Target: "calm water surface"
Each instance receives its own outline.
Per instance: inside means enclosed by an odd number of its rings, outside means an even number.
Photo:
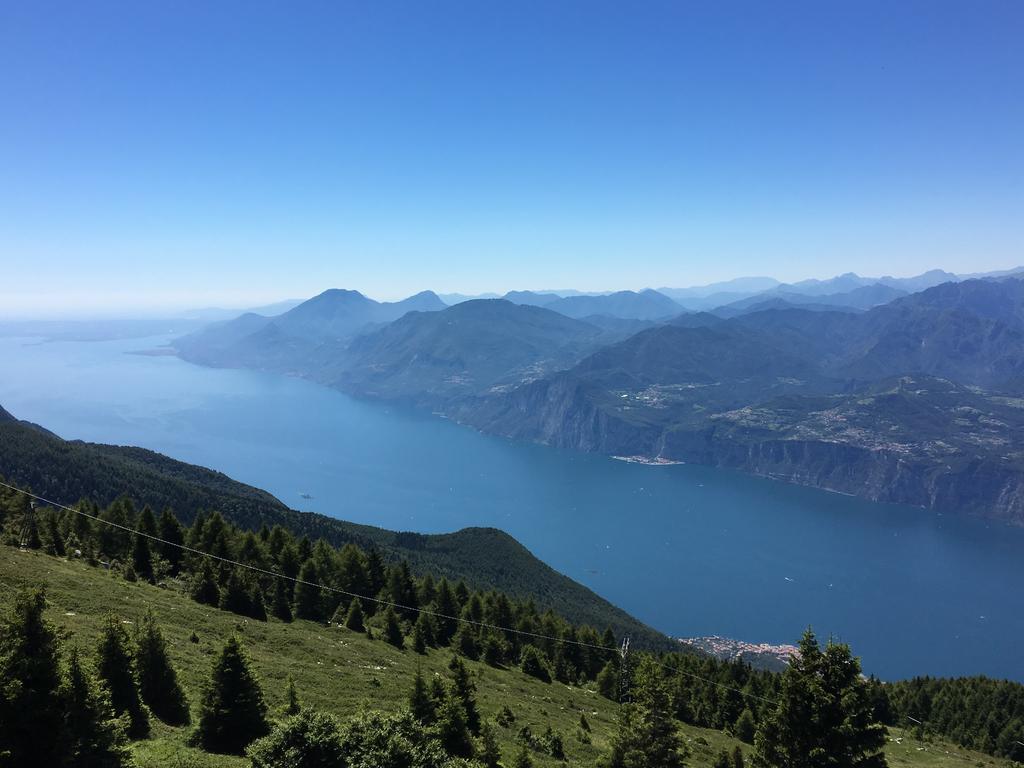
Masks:
[[[1024,531],[892,505],[883,505],[696,466],[650,467],[488,437],[430,416],[359,401],[303,381],[251,372],[203,369],[173,358],[125,354],[166,342],[164,338],[110,342],[47,343],[0,338],[0,403],[18,417],[38,422],[66,438],[144,446],[185,461],[205,465],[272,492],[290,506],[393,529],[440,532],[472,525],[497,526],[509,532],[545,561],[663,631],[678,636],[717,634],[753,641],[793,642],[807,624],[851,643],[869,672],[884,676],[985,674],[1024,680],[1024,591]]]

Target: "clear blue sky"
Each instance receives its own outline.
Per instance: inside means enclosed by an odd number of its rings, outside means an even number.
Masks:
[[[423,289],[466,292],[547,287],[598,289],[690,285],[751,273],[794,279],[845,272],[906,275],[937,267],[960,271],[1006,268],[1024,261],[1024,2],[1006,1],[620,2],[440,2],[93,2],[36,0],[0,6],[0,308],[183,306],[241,303],[312,294],[330,286],[351,287],[384,299]]]

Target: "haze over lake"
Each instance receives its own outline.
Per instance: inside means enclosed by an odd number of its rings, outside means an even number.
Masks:
[[[913,508],[878,504],[700,466],[649,467],[485,436],[429,415],[356,400],[306,381],[246,371],[204,369],[170,357],[124,354],[165,344],[170,337],[110,342],[40,342],[29,339],[0,339],[6,366],[0,378],[0,403],[18,418],[35,421],[69,439],[137,445],[219,470],[274,494],[290,506],[388,528],[432,533],[485,524],[506,530],[551,565],[659,629],[676,636],[723,635],[751,641],[794,642],[807,624],[852,643],[867,672],[884,677],[984,674],[1024,680],[1024,659],[1018,649],[1024,626],[1024,530],[937,515]]]

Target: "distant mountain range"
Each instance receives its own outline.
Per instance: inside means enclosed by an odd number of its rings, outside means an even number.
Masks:
[[[867,497],[1024,523],[1024,287],[1024,280],[1000,276],[949,282],[914,291],[949,274],[935,271],[916,278],[868,280],[848,273],[832,280],[773,287],[710,312],[688,312],[660,291],[565,297],[550,293],[514,292],[502,299],[470,300],[448,307],[429,291],[390,305],[375,302],[354,291],[329,291],[273,319],[248,314],[176,341],[180,356],[207,365],[252,367],[301,375],[359,396],[410,403],[489,432],[581,450],[720,465]],[[765,286],[763,280],[728,287]]]

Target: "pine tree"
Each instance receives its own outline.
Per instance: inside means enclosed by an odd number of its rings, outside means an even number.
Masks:
[[[358,598],[354,598],[349,607],[345,620],[345,627],[350,630],[357,632],[361,632],[365,630],[364,621],[364,616],[362,606],[362,601]]]
[[[523,744],[516,756],[513,763],[513,768],[533,768],[533,762],[528,750],[527,745]]]
[[[197,602],[206,605],[217,606],[220,600],[220,591],[212,568],[208,560],[203,559],[199,571],[193,577],[189,595]]]
[[[168,508],[161,513],[158,523],[158,536],[162,540],[159,544],[159,555],[169,563],[171,573],[176,576],[180,571],[184,553],[180,546],[184,543],[184,530],[172,511]]]
[[[745,762],[742,749],[738,746],[735,746],[732,752],[731,759],[731,764],[730,768],[744,768]]]
[[[142,701],[136,676],[136,667],[127,633],[115,617],[108,614],[103,627],[98,648],[97,674],[109,690],[113,711],[118,715],[128,715],[128,735],[134,739],[146,738],[150,731],[149,713]]]
[[[322,589],[318,586],[321,576],[316,564],[313,560],[306,560],[301,567],[298,576],[299,581],[296,585],[295,592],[294,614],[296,618],[324,622]]]
[[[237,638],[233,637],[228,640],[213,667],[210,680],[204,692],[199,722],[193,737],[194,743],[207,751],[229,754],[242,754],[252,741],[268,733],[267,710],[259,683],[251,671],[249,661]]]
[[[59,691],[60,679],[58,659],[58,640],[52,625],[44,620],[45,592],[41,589],[18,592],[10,618],[5,621],[0,632],[0,759],[5,757],[8,765],[47,768],[52,765],[59,765],[62,758],[62,746],[56,737],[62,732],[63,704]]]
[[[466,711],[456,696],[452,694],[441,705],[437,714],[436,733],[442,745],[448,753],[454,756],[469,758],[473,756],[474,751],[472,738],[466,720]]]
[[[398,618],[392,606],[388,605],[383,616],[384,626],[384,640],[398,649],[404,648],[404,638]]]
[[[733,734],[740,740],[749,744],[753,744],[756,730],[756,725],[751,710],[747,707],[740,715],[733,727]]]
[[[486,768],[500,768],[501,762],[501,752],[497,742],[493,727],[487,723],[483,723],[481,728],[480,739],[480,743],[477,758]]]
[[[231,570],[220,590],[219,608],[243,616],[249,616],[253,609],[249,587],[244,578],[235,570]]]
[[[122,722],[115,718],[106,689],[96,684],[82,666],[76,648],[72,648],[67,669],[60,688],[64,711],[60,740],[65,745],[66,762],[62,765],[78,765],[99,768],[127,768],[132,762]]]
[[[479,733],[481,721],[474,697],[476,688],[470,677],[469,673],[461,659],[457,656],[453,656],[449,664],[449,669],[452,674],[452,697],[457,699],[464,708],[467,727],[474,735]]]
[[[156,717],[171,725],[183,725],[189,721],[189,710],[186,696],[178,680],[176,671],[171,663],[166,642],[161,631],[155,621],[152,611],[148,610],[141,623],[136,637],[136,662],[138,674],[139,691],[142,699]]]
[[[596,684],[599,694],[608,699],[614,701],[618,701],[618,670],[614,662],[608,661],[596,678]]]
[[[412,637],[412,645],[414,652],[421,655],[425,654],[427,650],[426,638],[418,620],[414,627]]]
[[[418,667],[412,690],[409,697],[409,704],[410,710],[415,718],[425,725],[430,725],[434,722],[436,715],[436,706],[430,695],[425,681]]]
[[[767,713],[756,734],[754,764],[766,768],[818,768],[825,765],[836,768],[883,768],[886,762],[882,751],[885,741],[884,727],[873,721],[870,691],[860,676],[860,665],[847,646],[830,643],[823,654],[812,631],[808,629],[801,640],[799,656],[794,656],[783,676],[775,708]]]
[[[478,651],[475,626],[462,622],[453,640],[453,646],[457,652],[467,658],[474,660],[478,659]]]
[[[271,606],[271,614],[276,618],[286,623],[290,623],[293,619],[291,607],[291,591],[289,587],[290,583],[281,578],[274,579],[274,594]]]
[[[140,535],[135,535],[133,543],[131,565],[138,577],[152,583],[154,579],[154,573],[152,555],[148,539]]]
[[[286,691],[286,703],[282,710],[282,714],[286,717],[290,717],[299,714],[301,708],[296,688],[293,680],[289,675],[288,684]]]
[[[623,705],[619,718],[618,728],[612,739],[612,754],[607,764],[608,768],[682,768],[683,756],[671,710],[667,686],[657,663],[649,657],[644,656],[636,669],[634,688],[634,702]]]
[[[432,618],[426,613],[420,613],[415,623],[413,637],[415,644],[418,636],[421,640],[424,648],[434,645],[435,641],[435,636],[433,622]]]
[[[729,751],[723,747],[716,755],[711,768],[732,768],[732,763]]]

